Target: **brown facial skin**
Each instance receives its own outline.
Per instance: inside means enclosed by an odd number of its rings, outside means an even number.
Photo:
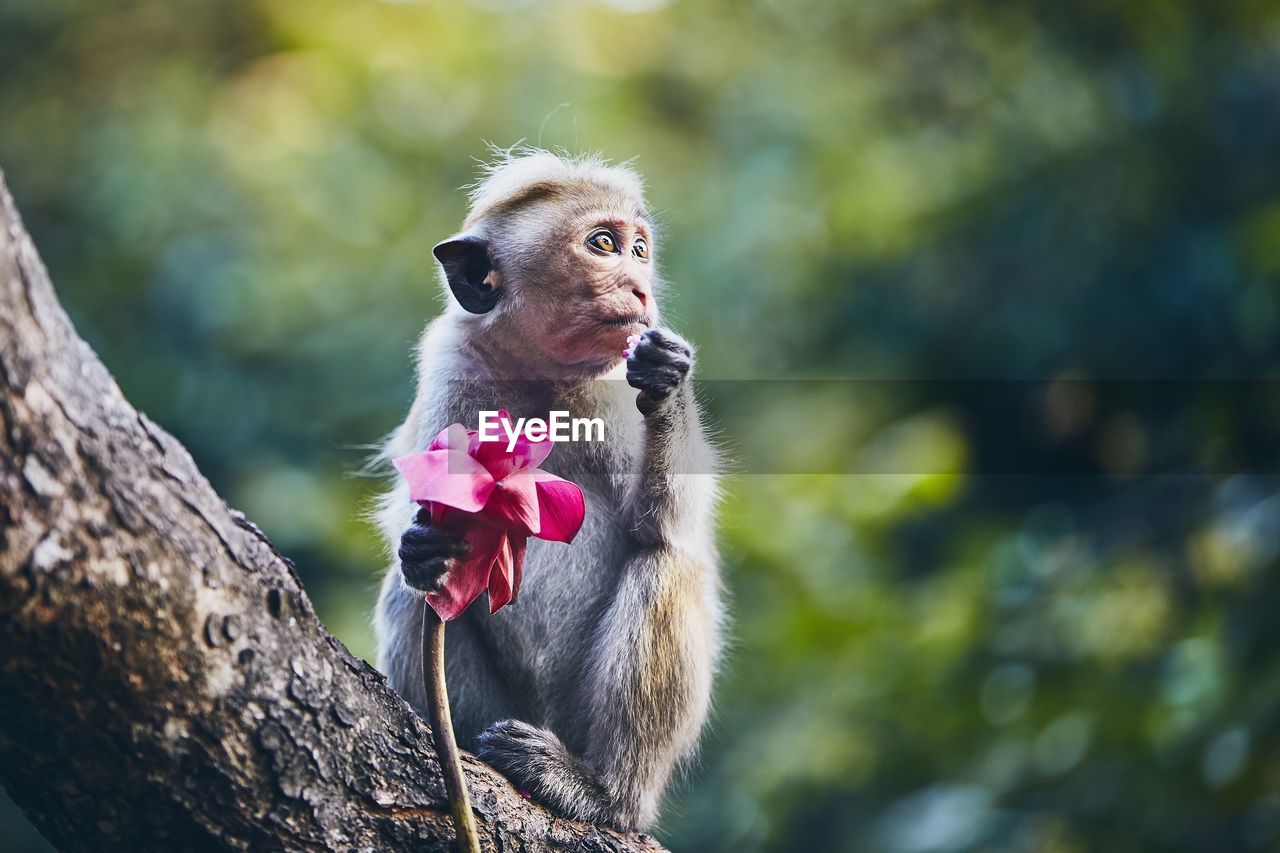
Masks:
[[[563,375],[599,375],[620,361],[628,337],[656,324],[659,314],[654,294],[656,275],[652,229],[643,216],[614,207],[569,212],[562,203],[547,202],[525,212],[504,227],[494,228],[490,238],[498,287],[507,289],[492,316],[490,331],[507,339],[505,348],[525,358],[527,368]]]

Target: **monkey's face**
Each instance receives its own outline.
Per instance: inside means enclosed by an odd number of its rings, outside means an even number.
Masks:
[[[654,235],[638,196],[614,187],[580,183],[548,190],[534,186],[543,195],[478,218],[469,231],[436,246],[435,254],[444,268],[448,285],[459,306],[478,318],[485,348],[523,373],[550,376],[589,376],[604,373],[620,361],[628,338],[658,323],[657,289]]]
[[[568,217],[545,240],[517,247],[518,269],[503,282],[512,290],[508,316],[521,340],[537,344],[544,359],[569,373],[601,373],[620,360],[628,337],[656,324],[659,315],[654,293],[656,279],[652,228],[642,217],[611,211],[594,211],[584,215]]]

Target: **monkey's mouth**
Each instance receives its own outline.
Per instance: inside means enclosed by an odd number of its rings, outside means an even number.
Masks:
[[[652,318],[645,315],[633,315],[624,317],[615,318],[604,321],[604,325],[612,327],[627,327],[639,325],[647,328],[652,325]]]

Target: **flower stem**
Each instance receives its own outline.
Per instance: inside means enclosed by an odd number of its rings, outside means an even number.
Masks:
[[[423,638],[423,670],[424,684],[429,701],[428,707],[435,748],[451,806],[458,853],[479,853],[480,849],[476,826],[452,724],[446,685],[444,659],[445,624],[424,599]]]

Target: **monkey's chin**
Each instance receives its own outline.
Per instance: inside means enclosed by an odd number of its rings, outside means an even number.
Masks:
[[[621,378],[625,376],[626,368],[626,360],[623,354],[625,339],[618,346],[614,347],[611,341],[607,350],[600,351],[592,356],[585,359],[577,365],[579,369],[579,375],[591,378]],[[618,376],[614,377],[615,372]]]
[[[601,344],[611,356],[621,357],[631,336],[641,334],[652,326],[652,321],[646,317],[612,319],[605,322],[605,334],[601,336]]]

